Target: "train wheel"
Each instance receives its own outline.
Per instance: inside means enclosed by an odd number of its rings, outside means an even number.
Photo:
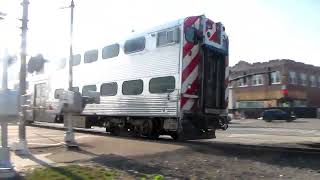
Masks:
[[[153,128],[153,124],[152,120],[145,120],[142,125],[140,130],[140,134],[143,136],[150,137],[152,133]]]
[[[171,136],[173,140],[178,141],[184,141],[185,140],[183,134],[184,133],[173,132],[169,134],[171,135],[169,136]]]
[[[158,139],[160,135],[160,121],[159,123],[158,119],[153,119],[152,122],[152,131],[150,136],[149,137],[149,138],[154,139]]]
[[[112,127],[110,130],[110,134],[114,136],[119,136],[120,135],[120,131],[121,131],[120,127],[116,126]]]

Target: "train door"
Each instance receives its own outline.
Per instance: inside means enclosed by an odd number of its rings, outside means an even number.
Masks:
[[[34,108],[33,115],[34,121],[45,121],[46,117],[46,101],[48,97],[47,88],[47,83],[37,83],[39,84],[35,84],[34,89]]]
[[[203,97],[203,105],[205,112],[212,111],[219,109],[224,109],[225,107],[225,72],[225,56],[222,54],[214,51],[208,48],[204,48],[203,51],[204,51],[204,55],[203,62],[204,60],[203,73]]]

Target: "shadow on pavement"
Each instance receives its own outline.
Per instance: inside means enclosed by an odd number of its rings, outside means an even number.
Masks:
[[[275,147],[273,150],[271,146],[266,149],[255,146],[250,146],[238,144],[229,144],[218,143],[200,142],[196,142],[197,145],[193,146],[189,146],[192,150],[198,152],[206,154],[216,155],[220,155],[247,160],[251,160],[265,163],[282,167],[307,168],[307,169],[318,170],[320,169],[320,145],[316,143],[317,149],[312,152],[314,153],[286,151],[286,148],[281,148]],[[265,146],[262,143],[261,146]]]
[[[92,158],[88,160],[84,160],[85,162],[90,161],[88,162],[93,162],[106,167],[109,168],[117,169],[118,170],[125,171],[129,174],[133,176],[136,176],[142,173],[142,174],[146,173],[147,174],[162,174],[163,169],[164,170],[168,168],[166,167],[165,167],[157,165],[148,165],[148,163],[147,162],[139,161],[139,156],[135,157],[133,156],[132,158],[118,155],[114,154],[96,154],[82,148],[77,148],[79,149],[72,149],[71,151],[91,156]],[[174,174],[170,174],[170,177],[177,178],[183,178],[183,176],[178,176]],[[82,163],[82,160],[78,161]]]
[[[71,151],[88,155],[93,158],[84,161],[90,161],[107,167],[125,171],[132,175],[137,175],[137,172],[150,174],[159,173],[170,177],[181,178],[186,177],[183,175],[192,172],[198,177],[205,177],[204,175],[211,169],[225,168],[230,164],[237,164],[240,168],[243,162],[249,163],[248,161],[252,163],[252,168],[254,168],[254,163],[257,162],[268,164],[281,168],[286,167],[319,171],[320,167],[319,154],[312,154],[296,152],[292,152],[266,149],[253,148],[249,148],[245,145],[229,145],[207,142],[187,142],[178,144],[183,145],[187,148],[167,152],[157,153],[151,155],[127,156],[123,156],[112,154],[96,154],[85,148],[76,149]],[[258,169],[253,173],[262,173],[264,172]],[[167,143],[162,141],[161,143],[165,144]],[[206,160],[198,160],[202,158]]]

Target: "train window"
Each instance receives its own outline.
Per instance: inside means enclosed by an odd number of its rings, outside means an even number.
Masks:
[[[138,52],[144,50],[146,41],[145,37],[137,37],[139,38],[130,39],[132,40],[127,40],[124,45],[124,50],[125,54],[128,54]]]
[[[84,63],[90,63],[96,61],[97,61],[98,57],[98,50],[94,49],[96,50],[90,50],[85,52],[84,57]]]
[[[119,55],[119,51],[120,47],[119,44],[112,44],[114,45],[105,46],[102,50],[102,57],[103,59],[107,59],[115,57]]]
[[[73,55],[73,64],[71,65],[75,66],[79,65],[81,61],[81,55],[79,54],[75,54],[77,55]]]
[[[138,95],[142,93],[143,91],[143,81],[141,80],[133,80],[129,81],[124,81],[122,87],[122,94],[125,95]]]
[[[89,93],[87,92],[92,91],[96,91],[97,90],[96,85],[85,85],[87,86],[83,86],[82,91],[82,95],[85,96],[89,96]]]
[[[175,78],[172,76],[166,76],[168,77],[164,77],[152,78],[149,83],[149,89],[150,93],[169,93],[174,91],[175,87]]]
[[[60,94],[65,90],[63,89],[56,89],[54,93],[54,97],[55,99],[59,99]]]
[[[113,83],[105,83],[101,85],[100,90],[101,96],[115,96],[117,94],[118,86],[116,82],[111,82]]]
[[[157,47],[164,46],[170,44],[175,43],[179,41],[179,35],[180,37],[179,29],[177,28],[175,29],[173,29],[160,32],[157,33]]]

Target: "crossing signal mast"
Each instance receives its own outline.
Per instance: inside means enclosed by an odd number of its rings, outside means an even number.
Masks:
[[[22,154],[28,154],[29,152],[27,145],[26,134],[26,126],[27,106],[26,81],[26,76],[27,72],[26,63],[26,58],[27,54],[26,50],[27,44],[28,16],[28,9],[29,1],[27,0],[23,0],[21,4],[23,7],[22,20],[21,18],[22,23],[21,30],[22,31],[21,36],[21,53],[20,51],[21,62],[19,80],[19,86],[20,104],[20,108],[19,129],[19,137],[17,142],[13,145],[13,149],[19,153]]]

